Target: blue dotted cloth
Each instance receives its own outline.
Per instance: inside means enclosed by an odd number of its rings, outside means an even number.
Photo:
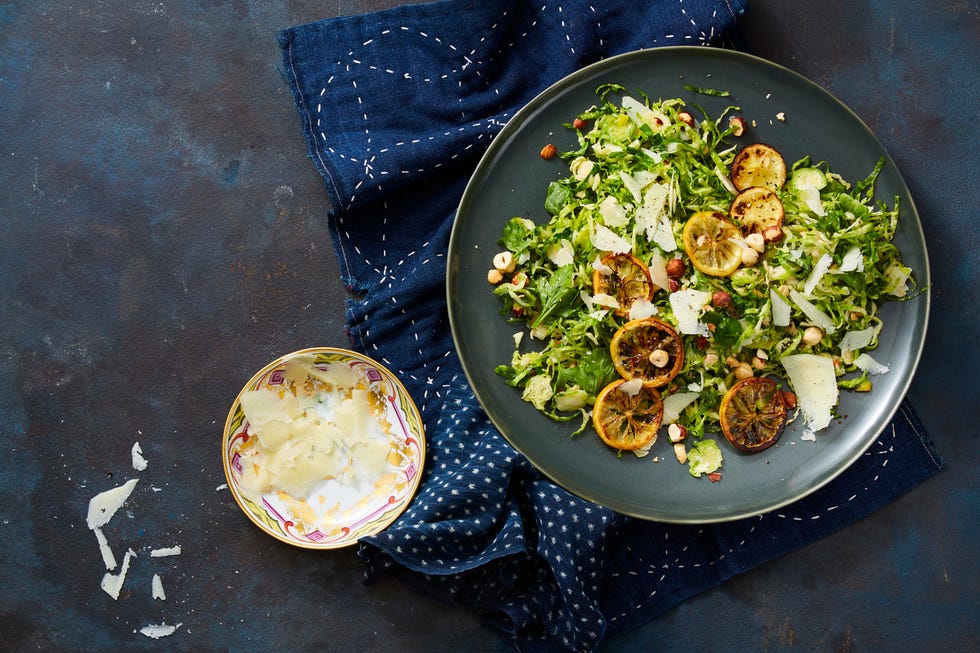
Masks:
[[[553,82],[587,64],[626,51],[663,45],[692,44],[712,45],[731,35],[746,0],[575,1],[451,0],[307,24],[281,33],[284,71],[292,88],[313,162],[325,180],[332,204],[329,222],[344,281],[352,292],[346,316],[353,347],[383,362],[402,379],[416,401],[425,423],[429,457],[417,496],[399,520],[384,532],[360,542],[370,577],[387,569],[437,596],[473,607],[505,631],[520,651],[593,650],[607,637],[632,629],[684,600],[745,570],[825,536],[883,506],[943,466],[907,402],[877,442],[839,478],[808,498],[764,516],[710,526],[669,525],[630,519],[571,495],[546,479],[496,431],[474,398],[453,348],[445,301],[446,252],[456,207],[470,173],[495,134],[522,105]]]

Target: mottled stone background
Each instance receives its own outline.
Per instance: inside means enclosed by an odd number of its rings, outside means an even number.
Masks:
[[[392,578],[364,586],[354,549],[323,553],[295,550],[264,535],[246,521],[223,484],[219,437],[228,406],[251,373],[281,353],[313,345],[345,346],[342,287],[326,227],[327,196],[306,152],[291,95],[280,73],[276,33],[286,26],[389,6],[396,2],[17,0],[0,3],[0,368],[0,645],[3,651],[506,650],[502,640],[465,610],[434,604]],[[807,651],[966,651],[978,649],[977,496],[978,259],[977,71],[980,10],[974,1],[753,0],[742,26],[756,53],[806,75],[848,104],[877,134],[906,177],[926,231],[934,282],[929,336],[910,394],[949,468],[871,518],[686,602],[647,627],[608,644],[608,651],[646,650]],[[128,542],[139,552],[118,602],[98,589],[104,566],[85,518],[89,497],[136,475],[141,479],[132,498],[106,529],[113,542]],[[157,643],[136,634],[140,626],[181,622],[178,633]],[[132,471],[129,448],[138,440],[150,465],[144,473]],[[150,559],[145,551],[178,543],[184,551],[179,557]],[[168,600],[151,600],[151,574],[162,576]]]

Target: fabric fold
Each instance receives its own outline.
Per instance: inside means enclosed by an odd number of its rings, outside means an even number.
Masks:
[[[292,89],[312,161],[324,178],[332,205],[328,221],[344,284],[354,292],[346,307],[351,346],[390,367],[410,390],[425,423],[429,454],[417,497],[394,525],[360,543],[369,576],[390,572],[436,597],[473,607],[502,630],[521,651],[593,650],[607,637],[635,628],[694,594],[843,527],[880,508],[943,466],[907,402],[871,449],[832,483],[799,502],[759,517],[705,526],[660,524],[627,518],[573,495],[549,481],[499,435],[475,399],[454,350],[445,299],[446,252],[456,208],[472,170],[497,132],[519,108],[552,83],[585,65],[622,52],[663,45],[711,45],[732,33],[744,0],[666,0],[606,3],[449,0],[327,20],[285,30],[280,37],[285,75]]]

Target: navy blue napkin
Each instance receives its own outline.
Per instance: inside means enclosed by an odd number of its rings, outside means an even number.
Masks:
[[[292,88],[312,160],[324,178],[332,203],[329,224],[345,284],[351,291],[346,317],[352,347],[380,360],[403,380],[419,407],[425,424],[429,455],[418,495],[401,518],[384,533],[362,540],[360,549],[369,577],[387,569],[435,595],[474,607],[506,632],[520,651],[594,650],[605,638],[633,629],[684,600],[743,571],[821,538],[880,508],[943,466],[908,402],[876,443],[838,479],[806,498],[770,514],[723,524],[702,526],[666,525],[627,518],[570,494],[543,477],[494,428],[474,398],[453,348],[445,301],[446,252],[456,207],[469,175],[495,134],[520,107],[551,83],[585,65],[622,52],[665,45],[715,45],[732,32],[746,0],[581,1],[451,0],[328,20],[284,30],[281,37],[285,73]]]

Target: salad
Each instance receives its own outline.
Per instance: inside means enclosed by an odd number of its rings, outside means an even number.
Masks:
[[[881,301],[911,297],[916,283],[892,241],[899,217],[898,197],[891,207],[874,199],[874,185],[884,161],[855,183],[844,179],[827,163],[803,158],[789,165],[772,145],[751,141],[750,125],[733,105],[716,117],[679,99],[654,101],[613,84],[597,89],[598,102],[565,126],[577,134],[578,148],[564,153],[547,144],[540,156],[567,164],[568,174],[547,187],[542,222],[514,216],[505,225],[488,277],[506,319],[519,324],[512,359],[495,371],[538,410],[556,421],[580,421],[575,436],[591,426],[612,450],[649,454],[664,426],[674,454],[694,475],[719,480],[724,446],[755,453],[776,444],[787,422],[802,417],[806,440],[832,421],[840,390],[871,391],[873,376],[888,369],[871,355],[883,325],[877,313]]]

